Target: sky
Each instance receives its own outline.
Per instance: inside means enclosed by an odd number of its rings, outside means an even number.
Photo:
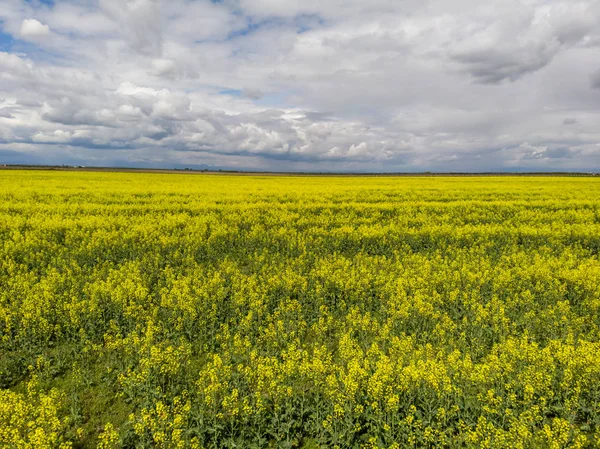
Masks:
[[[0,163],[256,170],[368,172],[573,171],[600,171],[600,0],[77,0],[0,0]]]

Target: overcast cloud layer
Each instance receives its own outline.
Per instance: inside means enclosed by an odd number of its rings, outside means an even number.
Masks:
[[[550,170],[600,171],[600,0],[212,0],[124,0],[32,1],[0,0],[0,163],[19,163],[223,168],[273,170],[366,171],[445,171]]]

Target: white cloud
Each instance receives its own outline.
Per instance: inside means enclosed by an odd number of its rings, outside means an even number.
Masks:
[[[20,35],[25,38],[37,38],[47,36],[50,34],[50,30],[49,26],[42,23],[35,19],[26,19],[22,21],[20,31]]]
[[[72,133],[62,130],[56,130],[52,132],[38,132],[33,135],[31,139],[35,142],[52,143],[62,143],[69,142],[72,136]]]
[[[130,120],[137,121],[143,117],[143,113],[141,108],[127,104],[122,104],[124,105],[119,106],[117,110],[117,116],[122,120]]]
[[[27,59],[19,57],[18,55],[4,52],[0,52],[0,77],[6,80],[16,80],[26,78],[30,76],[33,65],[33,62]]]
[[[172,77],[176,75],[177,67],[176,63],[172,60],[168,59],[152,59],[152,74],[160,77],[161,76]]]

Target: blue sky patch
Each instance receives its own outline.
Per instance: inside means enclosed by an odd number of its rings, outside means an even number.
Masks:
[[[246,36],[255,32],[261,28],[269,26],[274,27],[281,26],[285,23],[281,20],[276,18],[271,18],[256,22],[255,23],[251,17],[247,17],[247,26],[241,29],[234,31],[227,36],[227,40],[231,40],[240,37]]]
[[[219,91],[220,96],[221,95],[228,95],[232,96],[239,97],[242,95],[242,91],[238,89],[226,89]]]
[[[325,25],[325,21],[322,17],[317,14],[305,14],[294,17],[294,22],[296,29],[297,34],[301,34],[314,29]]]
[[[41,4],[49,7],[53,7],[55,3],[54,0],[25,0],[26,2],[34,5],[37,4]]]
[[[8,52],[12,51],[14,40],[12,36],[0,30],[0,51]]]

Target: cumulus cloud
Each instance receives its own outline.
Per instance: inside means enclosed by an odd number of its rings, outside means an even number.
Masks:
[[[33,135],[31,139],[35,142],[54,143],[62,143],[69,142],[73,134],[67,131],[61,130],[56,130],[52,132],[38,132]]]
[[[508,7],[489,10],[489,17],[483,15],[482,20],[486,26],[460,37],[450,56],[478,81],[484,83],[496,83],[506,80],[515,81],[525,75],[536,71],[548,65],[559,52],[565,48],[580,43],[593,29],[595,24],[591,16],[591,4],[585,3],[566,4],[562,3],[545,5],[536,9],[528,7],[523,3],[507,2]],[[464,27],[470,27],[465,22]]]
[[[361,2],[311,0],[192,2],[185,0],[101,0],[97,2],[56,2],[51,8],[38,3],[9,2],[0,11],[0,30],[15,41],[0,52],[0,150],[15,160],[15,155],[60,163],[74,158],[84,165],[122,163],[160,166],[189,165],[259,169],[383,171],[430,170],[600,169],[599,93],[600,75],[588,62],[600,58],[600,8],[595,0],[504,1],[384,0]]]
[[[152,63],[152,74],[156,76],[162,77],[163,76],[171,78],[175,76],[177,72],[177,65],[173,60],[169,59],[153,59],[151,65]]]
[[[25,38],[37,38],[46,36],[50,34],[50,30],[49,26],[42,23],[35,19],[26,19],[22,21],[20,31],[20,35]]]
[[[4,52],[0,52],[0,76],[5,80],[11,80],[26,79],[30,77],[33,65],[32,61],[18,56],[14,54]]]

